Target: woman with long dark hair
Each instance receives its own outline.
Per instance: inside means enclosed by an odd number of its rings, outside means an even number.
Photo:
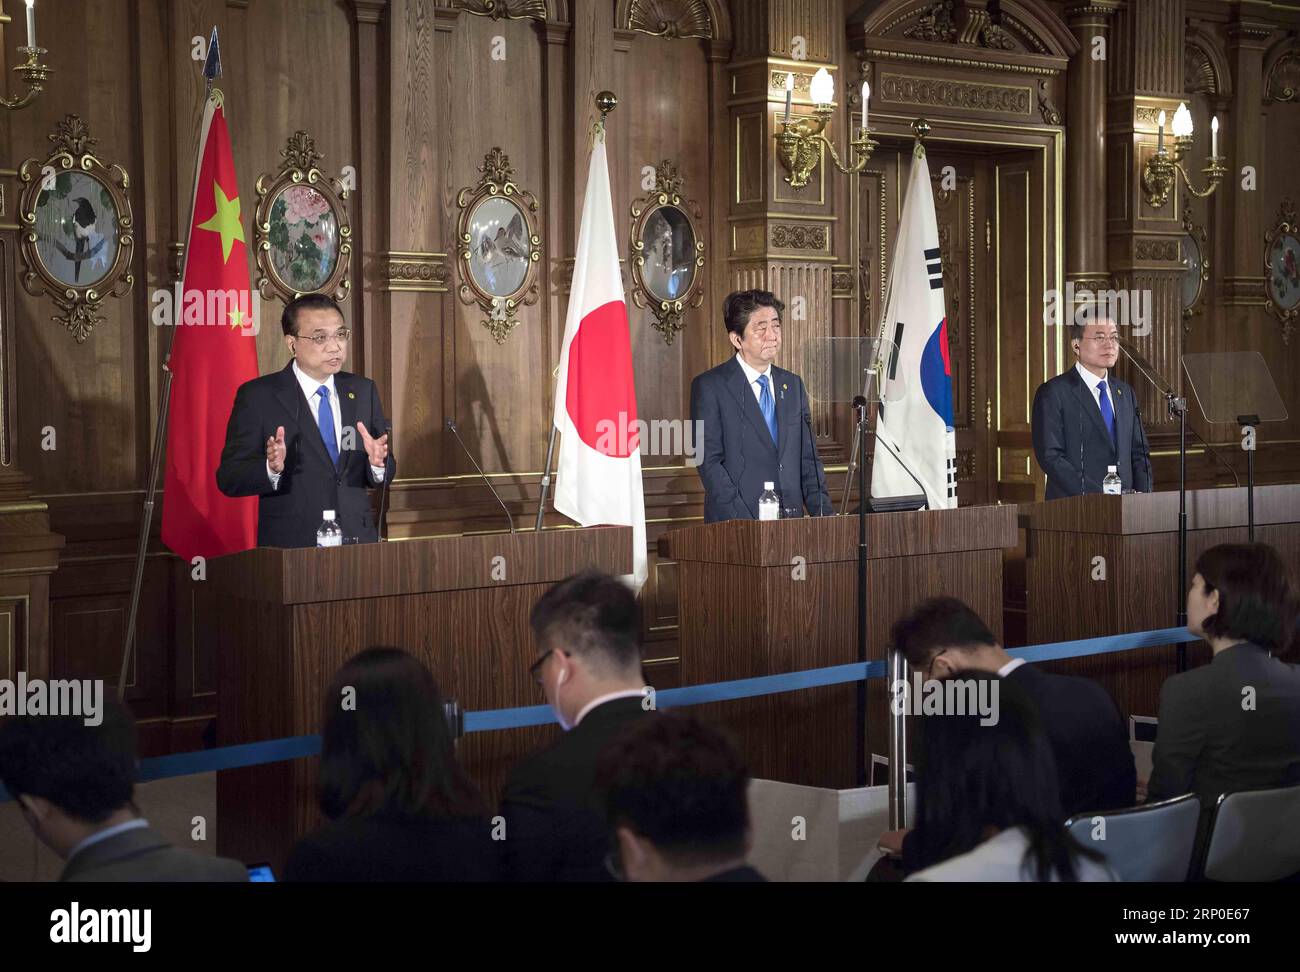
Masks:
[[[1161,689],[1158,730],[1147,799],[1154,802],[1194,791],[1208,807],[1223,793],[1300,784],[1300,670],[1282,660],[1296,638],[1297,592],[1286,565],[1271,546],[1256,544],[1220,544],[1200,554],[1187,598],[1188,630],[1206,639],[1213,653],[1211,663],[1168,678]]]
[[[908,881],[1106,881],[1115,879],[1098,854],[1075,841],[1064,827],[1054,755],[1033,706],[1014,685],[989,673],[965,670],[942,684],[956,683],[968,698],[992,699],[991,716],[979,712],[927,714],[922,722],[920,754],[917,763],[917,822],[913,839],[917,867]]]
[[[498,878],[498,842],[492,840],[486,808],[477,790],[457,762],[441,696],[429,670],[409,653],[395,648],[371,648],[352,658],[339,670],[326,691],[319,782],[319,807],[329,822],[294,846],[286,867],[286,880],[489,881]]]

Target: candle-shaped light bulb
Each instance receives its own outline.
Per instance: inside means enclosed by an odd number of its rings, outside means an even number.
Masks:
[[[1164,148],[1164,136],[1166,121],[1166,113],[1163,109],[1159,111],[1158,120],[1158,152],[1163,152]]]
[[[32,48],[36,47],[34,15],[34,0],[26,0],[27,47]]]
[[[1194,123],[1190,112],[1185,103],[1180,103],[1173,119],[1173,133],[1177,138],[1191,137],[1194,131]]]
[[[868,120],[868,108],[870,92],[869,82],[864,81],[862,87],[862,128],[865,133],[869,129]]]
[[[794,78],[793,74],[788,72],[785,81],[785,109],[784,122],[789,123],[792,104],[792,95],[794,87]]]
[[[824,105],[834,103],[834,82],[829,72],[824,67],[818,69],[812,80],[810,87],[810,94],[815,104]]]
[[[1217,116],[1213,116],[1211,124],[1212,140],[1211,157],[1218,157],[1217,146],[1217,139],[1219,128],[1219,124]]]

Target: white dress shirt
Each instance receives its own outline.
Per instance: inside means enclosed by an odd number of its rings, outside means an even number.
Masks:
[[[333,375],[328,376],[325,382],[319,382],[304,373],[298,366],[295,359],[291,366],[311,410],[313,427],[319,430],[319,411],[321,400],[317,390],[322,387],[327,388],[333,417],[336,445],[342,446],[342,429],[341,406],[335,384]],[[386,467],[370,465],[372,476],[376,483],[383,483],[386,471]],[[268,460],[267,472],[273,489],[277,489],[281,474],[272,472]]]
[[[636,690],[625,690],[606,694],[593,699],[578,712],[572,725],[576,727],[588,713],[598,706],[617,699],[636,697],[646,697],[646,688]]]
[[[741,354],[737,352],[736,358],[746,377],[755,396],[761,407],[761,398],[762,390],[757,378],[765,374],[768,378],[768,387],[774,403],[776,399],[776,391],[772,374],[772,367],[770,363],[764,371],[760,372],[750,367]]]
[[[143,829],[149,826],[147,820],[143,818],[136,818],[105,828],[83,839],[71,848],[65,859],[70,861],[76,854],[87,848],[124,832],[136,829]]]
[[[1093,400],[1101,410],[1099,386],[1102,381],[1107,381],[1107,392],[1111,399],[1112,412],[1114,409],[1114,390],[1109,383],[1107,370],[1106,377],[1098,377],[1080,363],[1076,361],[1076,369],[1086,384],[1091,393]]]
[[[1024,658],[1014,658],[998,669],[997,674],[999,678],[1004,678],[1019,667],[1027,663]]]

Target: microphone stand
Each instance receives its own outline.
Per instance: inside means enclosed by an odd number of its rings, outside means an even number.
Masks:
[[[516,532],[512,515],[495,488],[461,438],[456,423],[452,418],[448,417],[445,421],[445,425],[454,435],[465,454],[470,460],[476,471],[501,507],[507,518],[512,535]]]
[[[867,491],[865,464],[867,433],[868,399],[863,394],[855,397],[852,404],[858,415],[857,431],[859,463],[857,467],[859,492],[857,586],[857,656],[860,663],[867,662],[867,521],[866,517]],[[856,705],[859,730],[856,734],[856,786],[861,787],[866,785],[867,711],[867,683],[864,678],[856,683]],[[899,768],[891,765],[891,781]]]
[[[1135,356],[1121,343],[1118,347],[1149,383],[1166,399],[1169,415],[1179,417],[1179,479],[1178,484],[1179,500],[1177,553],[1178,587],[1176,594],[1176,627],[1186,627],[1187,621],[1186,605],[1187,577],[1186,555],[1187,547],[1186,464],[1187,398],[1176,395],[1171,386],[1162,387],[1137,360]],[[1186,644],[1179,644],[1176,649],[1176,670],[1180,673],[1186,671]]]

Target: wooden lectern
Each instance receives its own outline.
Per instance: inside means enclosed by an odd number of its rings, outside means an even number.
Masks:
[[[733,520],[668,532],[660,541],[660,554],[679,562],[678,594],[682,685],[691,685],[789,672],[856,662],[858,521],[855,515],[771,521]],[[1002,635],[1002,549],[1017,546],[1016,507],[988,506],[946,510],[868,515],[868,659],[884,659],[889,630],[896,618],[924,598],[945,594],[961,598],[983,617],[995,634]],[[807,689],[776,696],[709,704],[698,709],[729,727],[740,743],[753,777],[841,789],[855,785],[856,688],[848,684]],[[868,692],[868,752],[888,753],[884,680],[875,679]]]
[[[319,733],[327,683],[346,659],[371,646],[394,646],[408,650],[428,664],[445,697],[457,699],[466,711],[534,705],[545,701],[526,672],[535,654],[528,623],[531,607],[552,583],[589,567],[620,575],[632,572],[632,532],[630,527],[597,527],[296,549],[260,548],[211,561],[199,608],[199,636],[212,638],[218,662],[218,739],[222,746]],[[317,759],[301,759],[218,773],[218,853],[247,861],[270,861],[279,871],[294,841],[320,823],[315,790]],[[550,727],[467,735],[459,745],[459,756],[489,800],[494,800],[511,763],[558,731]]]
[[[1026,576],[1029,643],[1035,644],[1173,627],[1187,592],[1178,590],[1177,543],[1179,497],[1176,491],[1119,495],[1092,494],[1021,505],[1021,522],[1026,530]],[[1110,690],[1125,715],[1157,715],[1160,685],[1176,670],[1174,645],[1051,663],[1051,669],[1095,678]],[[1187,579],[1190,585],[1196,559],[1207,548],[1225,542],[1247,542],[1247,499],[1245,487],[1188,491]],[[1274,485],[1255,488],[1256,540],[1276,547],[1295,575],[1300,575],[1300,485]],[[1188,667],[1209,661],[1207,645],[1188,644]]]

